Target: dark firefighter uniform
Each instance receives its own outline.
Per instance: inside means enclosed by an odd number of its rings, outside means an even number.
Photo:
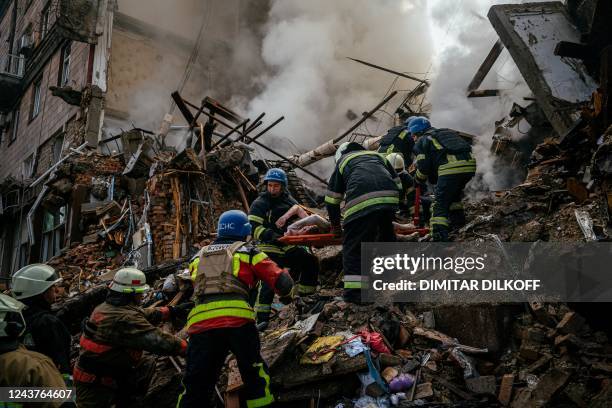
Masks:
[[[279,197],[274,197],[267,191],[260,194],[250,207],[248,218],[253,228],[253,239],[258,241],[257,248],[264,252],[276,263],[281,267],[289,269],[292,277],[298,282],[297,288],[299,295],[310,295],[316,291],[320,266],[317,258],[306,247],[282,244],[278,241],[284,234],[291,223],[295,221],[297,217],[288,220],[282,228],[276,227],[276,221],[295,205],[299,203],[285,190]],[[261,322],[269,320],[274,293],[263,281],[254,305],[257,313],[257,321]]]
[[[154,360],[142,358],[143,351],[161,355],[180,355],[186,352],[187,345],[185,341],[165,332],[154,325],[167,318],[168,309],[142,308],[134,303],[126,303],[124,299],[112,296],[111,291],[105,302],[97,306],[83,326],[83,333],[80,340],[81,352],[72,374],[77,388],[77,406],[82,407],[109,407],[114,401],[125,403],[137,396],[145,393],[154,367]]]
[[[412,159],[414,143],[413,139],[407,131],[405,125],[401,125],[390,128],[385,136],[381,139],[378,152],[387,155],[391,153],[401,153],[406,163],[412,162]]]
[[[23,344],[30,350],[36,351],[50,357],[63,375],[66,376],[71,374],[70,357],[71,336],[68,330],[65,326],[51,311],[51,305],[39,296],[35,296],[31,298],[22,299],[22,301],[27,307],[23,312],[24,319],[26,323],[26,331],[23,340]]]
[[[402,213],[406,214],[410,214],[414,206],[415,194],[415,185],[413,177],[405,170],[401,170],[397,175],[401,182],[402,188],[400,192],[399,201],[399,208]]]
[[[417,181],[423,183],[428,180],[435,185],[435,195],[430,222],[433,239],[437,241],[448,241],[448,236],[451,225],[454,227],[462,225],[465,221],[462,202],[463,189],[474,175],[476,170],[476,161],[472,153],[470,144],[454,131],[447,129],[440,129],[430,128],[417,140],[415,147],[417,171],[415,176]]]
[[[361,275],[361,242],[395,242],[395,236],[392,223],[399,204],[399,193],[401,189],[401,182],[390,163],[379,153],[364,150],[359,144],[351,143],[344,154],[338,160],[334,171],[329,181],[325,200],[331,224],[335,228],[340,225],[341,219],[340,204],[344,196],[345,203],[343,217],[343,263],[345,296],[352,300],[357,300],[363,283]]]
[[[40,353],[29,350],[15,340],[11,342],[5,341],[0,342],[0,387],[50,387],[58,390],[67,388],[64,381],[52,360],[47,356]],[[33,403],[21,405],[21,403],[5,403],[5,405],[0,402],[0,407],[6,407],[37,406],[50,408],[54,408],[62,406],[62,402],[45,402]]]
[[[262,279],[282,297],[290,295],[294,283],[288,273],[278,267],[267,255],[251,245],[228,238],[219,238],[211,244],[200,251],[200,260],[193,278],[195,306],[188,316],[187,330],[190,338],[187,354],[187,367],[183,382],[185,390],[179,397],[178,407],[207,407],[214,392],[214,387],[229,351],[236,357],[241,377],[245,385],[244,392],[247,408],[271,405],[274,399],[270,391],[270,379],[267,366],[260,356],[259,334],[255,325],[255,312],[248,302],[249,292]]]

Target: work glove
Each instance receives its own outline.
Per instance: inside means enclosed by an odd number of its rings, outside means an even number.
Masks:
[[[334,237],[338,238],[342,236],[342,229],[341,225],[332,225],[330,231],[334,236]]]
[[[191,310],[195,306],[194,302],[187,302],[174,306],[168,306],[169,311],[172,318],[181,318],[186,319],[188,315]]]

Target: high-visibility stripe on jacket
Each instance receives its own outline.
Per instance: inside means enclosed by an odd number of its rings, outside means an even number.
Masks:
[[[461,138],[456,132],[445,129],[438,129],[432,128],[418,139],[413,150],[416,154],[416,164],[417,170],[415,176],[417,180],[423,183],[429,180],[432,184],[436,184],[439,176],[469,173],[476,173],[476,161],[472,153],[466,149],[458,152],[449,151],[437,138],[444,136],[445,140],[452,139],[453,135],[457,138]]]
[[[414,143],[412,136],[407,131],[404,124],[389,129],[386,135],[381,140],[378,152],[387,155],[394,152],[402,154],[403,157],[406,163],[412,162],[412,154]]]
[[[187,324],[188,333],[193,334],[211,329],[223,327],[238,327],[244,324],[255,320],[255,311],[249,304],[246,297],[233,293],[224,293],[213,295],[204,295],[196,300],[196,305],[189,314]],[[293,286],[293,282],[288,273],[268,258],[266,254],[251,244],[244,244],[233,254],[232,269],[232,274],[249,289],[253,289],[259,281],[263,281],[271,288],[282,296],[289,294]],[[212,243],[216,245],[231,245],[234,241],[220,239]]]
[[[282,228],[276,227],[276,221],[294,206],[299,203],[285,190],[279,197],[273,197],[267,191],[260,194],[250,207],[248,218],[252,226],[253,232],[253,238],[257,241],[269,244],[283,236],[287,226],[291,223],[290,219]]]
[[[328,184],[325,200],[332,225],[340,223],[341,214],[340,205],[343,197],[345,202],[344,211],[344,224],[377,210],[388,209],[397,209],[399,202],[399,197],[402,186],[400,179],[391,165],[382,154],[375,152],[362,150],[345,153],[339,160]]]

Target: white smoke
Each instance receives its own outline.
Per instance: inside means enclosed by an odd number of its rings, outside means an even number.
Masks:
[[[425,72],[430,64],[431,44],[425,12],[425,0],[383,0],[374,2],[370,0],[273,0],[262,46],[262,57],[268,70],[254,79],[262,87],[261,93],[238,108],[252,118],[265,111],[267,122],[284,115],[286,119],[261,140],[291,141],[277,148],[285,152],[305,151],[333,138],[351,126],[356,119],[349,119],[346,114],[349,109],[358,115],[372,108],[386,95],[396,76],[350,61],[346,57],[358,58],[402,72]],[[359,131],[376,135],[384,133],[391,124],[388,114],[380,113],[378,122],[370,121]],[[410,80],[402,79],[393,85],[410,90],[418,84]],[[387,107],[392,113],[402,100],[400,94]]]
[[[507,116],[514,101],[523,107],[529,103],[522,99],[531,94],[518,69],[509,55],[507,49],[503,51],[480,88],[485,89],[497,89],[502,90],[501,97],[474,98],[466,98],[466,88],[498,37],[487,17],[488,10],[493,4],[522,3],[515,0],[468,0],[452,3],[442,0],[430,0],[428,4],[428,14],[434,41],[434,60],[432,84],[427,96],[432,106],[431,123],[437,127],[449,127],[470,133],[477,136],[473,151],[477,157],[479,178],[484,184],[476,187],[494,190],[508,185],[513,171],[501,165],[490,152],[495,126],[495,122]],[[513,132],[512,136],[515,141],[523,136],[520,132]],[[523,132],[530,126],[524,121],[520,126]]]

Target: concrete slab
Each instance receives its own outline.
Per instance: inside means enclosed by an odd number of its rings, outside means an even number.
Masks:
[[[585,66],[581,60],[556,56],[554,52],[555,46],[561,41],[580,43],[580,33],[574,25],[564,5],[560,2],[545,2],[511,5],[495,5],[489,10],[488,17],[503,43],[511,55],[554,129],[560,135],[564,135],[577,118],[577,104],[589,100],[593,91],[597,88],[597,84],[588,74]]]

